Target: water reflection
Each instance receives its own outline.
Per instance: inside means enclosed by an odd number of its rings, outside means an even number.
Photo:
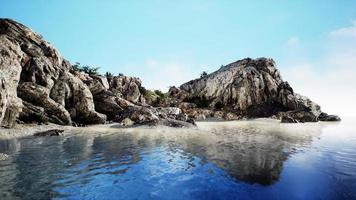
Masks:
[[[314,124],[296,125],[288,125],[267,121],[248,121],[246,122],[233,122],[199,123],[199,129],[178,129],[162,128],[158,129],[146,128],[121,130],[117,129],[109,129],[107,134],[101,134],[89,133],[65,137],[31,138],[6,140],[0,141],[0,152],[10,154],[10,159],[0,162],[0,199],[42,199],[67,197],[87,198],[85,195],[120,194],[122,199],[129,198],[153,198],[165,195],[181,195],[182,189],[190,188],[189,197],[195,194],[215,195],[224,194],[228,191],[236,191],[238,181],[250,184],[270,185],[277,182],[283,169],[283,164],[292,153],[304,150],[309,147],[314,138],[319,136],[323,126]],[[215,193],[208,193],[214,189]],[[170,191],[167,185],[172,186]],[[237,196],[236,192],[230,193]],[[92,128],[92,132],[97,131]]]

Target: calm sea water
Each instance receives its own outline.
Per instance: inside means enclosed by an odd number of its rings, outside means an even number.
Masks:
[[[235,122],[201,122],[198,129],[145,128],[127,129],[86,129],[70,136],[14,139],[8,140],[0,140],[0,152],[9,154],[9,159],[0,162],[0,199],[154,199],[312,199],[356,199],[356,120],[346,119],[339,123],[283,124],[270,120],[262,120]]]

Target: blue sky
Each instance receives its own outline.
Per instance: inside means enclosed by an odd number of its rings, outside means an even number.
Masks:
[[[356,43],[356,1],[347,0],[327,0],[313,1],[307,0],[289,1],[281,0],[269,1],[265,0],[257,1],[201,1],[197,0],[183,1],[168,1],[148,0],[144,1],[92,0],[34,0],[30,1],[12,0],[1,0],[0,16],[14,19],[28,26],[42,35],[58,49],[65,58],[71,61],[101,67],[102,72],[108,71],[140,77],[146,87],[165,90],[171,85],[177,85],[196,77],[203,71],[212,72],[221,66],[245,57],[270,57],[274,58],[285,80],[289,80],[297,91],[308,96],[323,106],[324,103],[328,109],[336,112],[341,109],[337,102],[351,103],[355,96],[352,91],[356,94],[355,71],[356,52],[352,45]],[[330,87],[325,91],[325,83],[339,91],[338,98],[329,96]],[[335,72],[341,73],[334,82],[329,81],[334,78]],[[339,88],[348,85],[352,82],[343,92]],[[343,107],[348,114],[356,113]]]

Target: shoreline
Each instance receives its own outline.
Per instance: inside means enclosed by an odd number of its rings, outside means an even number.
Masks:
[[[293,127],[296,131],[296,135],[299,129],[309,128],[313,127],[318,128],[326,126],[332,124],[336,125],[340,123],[336,122],[325,122],[291,123],[293,124],[285,123],[281,123],[280,120],[268,118],[255,118],[257,119],[237,120],[228,121],[226,120],[210,120],[198,121],[196,127],[184,128],[177,128],[165,126],[157,125],[159,126],[150,126],[144,125],[125,127],[122,126],[118,123],[112,123],[97,125],[92,125],[84,127],[80,127],[66,126],[54,124],[41,125],[33,124],[17,124],[14,128],[8,129],[4,128],[0,128],[0,140],[14,139],[32,136],[36,133],[55,129],[59,129],[64,130],[61,136],[88,134],[106,134],[124,132],[137,132],[135,131],[153,132],[161,130],[166,131],[179,133],[180,132],[192,131],[205,132],[217,131],[221,128],[228,127],[235,127],[253,126],[257,125],[265,129],[269,129],[269,127],[278,125],[283,132],[283,129]]]

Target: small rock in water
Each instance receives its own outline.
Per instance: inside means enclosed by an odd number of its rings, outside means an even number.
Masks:
[[[335,115],[328,115],[328,114],[323,112],[323,114],[322,112],[319,116],[319,120],[322,121],[341,121],[341,118],[339,116]]]
[[[60,136],[63,131],[64,133],[64,130],[56,129],[51,129],[53,130],[49,130],[41,132],[35,133],[34,136]]]
[[[130,118],[126,118],[122,120],[121,125],[127,127],[125,126],[130,126],[134,125],[134,123]]]
[[[8,155],[4,153],[0,153],[0,161],[4,161],[4,160],[8,159],[9,156]]]

